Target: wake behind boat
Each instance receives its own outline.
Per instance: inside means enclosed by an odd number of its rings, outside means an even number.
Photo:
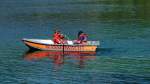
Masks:
[[[45,39],[29,39],[25,38],[21,40],[26,44],[24,45],[26,45],[32,50],[43,50],[58,51],[96,51],[97,47],[101,44],[100,43],[99,41],[87,41],[86,43],[82,44],[77,44],[72,41],[68,40],[67,40],[65,44],[55,44],[53,40]]]

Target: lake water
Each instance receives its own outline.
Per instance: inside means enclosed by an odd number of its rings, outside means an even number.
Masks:
[[[84,1],[78,0],[54,0],[1,0],[0,3],[0,33],[1,37],[0,46],[0,83],[3,84],[149,84],[150,82],[150,27],[150,2],[147,0],[82,0]],[[99,40],[101,43],[96,54],[83,56],[79,54],[74,54],[62,56],[60,55],[54,56],[54,57],[43,54],[37,54],[40,56],[36,57],[32,55],[36,53],[27,53],[28,49],[21,41],[22,38],[37,38],[48,39],[52,38],[53,31],[56,27],[58,28],[71,39],[75,39],[78,31],[82,30],[88,34],[90,40]],[[55,55],[55,53],[50,55]]]

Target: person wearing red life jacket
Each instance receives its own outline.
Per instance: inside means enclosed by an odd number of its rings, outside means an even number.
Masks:
[[[53,35],[53,40],[55,44],[60,44],[61,43],[60,40],[60,31],[57,31],[57,29]]]
[[[61,32],[56,30],[53,36],[54,45],[55,44],[63,44],[63,42],[64,36],[60,33]]]

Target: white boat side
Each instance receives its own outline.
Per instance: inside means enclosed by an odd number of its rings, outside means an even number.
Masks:
[[[32,39],[24,38],[21,40],[26,41],[37,43],[49,45],[55,45],[53,41],[54,40],[48,39]],[[99,46],[100,45],[100,41],[87,41],[87,43],[83,45],[92,45]],[[67,44],[64,45],[82,45],[80,44],[74,44],[74,42],[70,40],[69,41],[68,39]]]

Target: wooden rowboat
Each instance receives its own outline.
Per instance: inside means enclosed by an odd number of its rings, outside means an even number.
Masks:
[[[63,44],[53,44],[55,43],[51,40],[41,39],[27,39],[25,38],[21,40],[26,44],[24,45],[26,45],[32,50],[43,50],[58,51],[96,51],[96,50],[100,43],[98,42],[100,41],[87,41],[87,43],[83,44],[74,44],[73,41],[69,41],[69,40],[65,42],[67,43]]]

